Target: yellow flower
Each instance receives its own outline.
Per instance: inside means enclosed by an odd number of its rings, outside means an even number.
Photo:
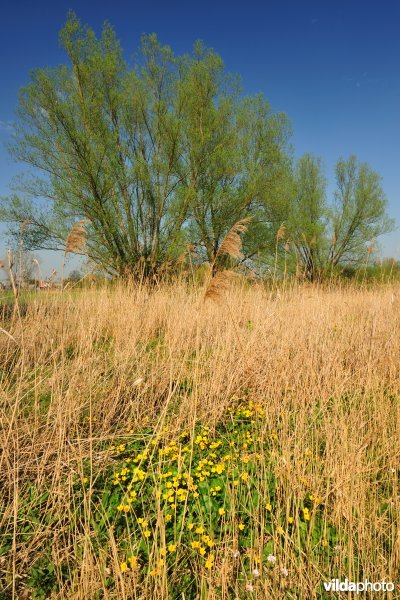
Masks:
[[[201,545],[199,541],[194,541],[191,543],[191,547],[194,549],[198,549],[202,546]]]
[[[148,530],[144,530],[143,533],[143,535],[147,538],[149,538],[151,534],[150,530],[146,529]]]
[[[200,534],[200,535],[204,533],[204,529],[201,525],[200,527],[197,527],[195,531],[197,533],[195,534]]]
[[[130,567],[133,569],[135,569],[138,565],[137,557],[136,556],[132,556],[128,558],[128,562],[130,563]]]
[[[194,525],[191,523],[190,522],[187,526],[189,530],[192,530]]]
[[[284,533],[284,529],[280,526],[278,526],[276,531],[277,531],[278,534],[283,535]]]
[[[176,545],[171,543],[171,544],[168,545],[168,551],[171,553],[176,551]]]
[[[293,524],[294,522],[294,518],[290,516],[289,515],[288,519],[287,519],[289,524]]]
[[[219,508],[219,510],[218,511],[220,516],[223,516],[225,513],[225,509],[223,508]]]
[[[166,555],[166,550],[165,548],[161,548],[160,551],[160,556],[165,557]]]
[[[213,565],[214,561],[214,556],[211,554],[209,554],[205,563],[205,565],[207,569],[211,569]]]
[[[242,481],[246,482],[247,481],[249,476],[248,477],[248,473],[242,473],[241,477]]]
[[[243,531],[245,529],[245,525],[243,523],[239,523],[238,527],[240,531]]]
[[[324,547],[328,546],[328,541],[324,539],[322,542],[322,544]]]
[[[123,574],[126,570],[127,572],[128,566],[126,562],[122,562],[120,566],[120,569]]]
[[[272,511],[272,505],[269,503],[268,502],[265,506],[266,510],[268,511]]]

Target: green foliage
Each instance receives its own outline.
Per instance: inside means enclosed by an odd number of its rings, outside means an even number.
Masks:
[[[200,424],[192,431],[176,432],[171,425],[155,435],[150,427],[137,432],[133,430],[124,442],[111,447],[117,468],[96,480],[94,502],[97,507],[92,524],[99,540],[111,523],[119,545],[122,571],[140,578],[162,578],[167,571],[171,597],[178,597],[183,593],[192,599],[197,593],[197,577],[214,569],[221,552],[237,554],[236,579],[243,588],[255,567],[271,567],[286,539],[292,539],[298,549],[327,562],[335,545],[342,541],[342,537],[327,519],[321,500],[309,493],[297,504],[292,505],[288,514],[281,514],[282,498],[292,495],[276,477],[273,453],[279,446],[278,435],[265,429],[262,407],[250,401],[235,398],[225,418],[214,431]]]
[[[337,273],[344,270],[348,272],[368,263],[368,255],[373,250],[377,237],[392,230],[395,224],[386,214],[387,201],[381,186],[381,179],[378,174],[352,156],[347,160],[340,159],[336,166],[336,188],[333,202],[329,203],[326,197],[326,182],[320,160],[307,154],[300,158],[294,171],[291,195],[292,199],[288,217],[288,237],[292,254],[303,269],[310,280]]]
[[[310,489],[308,481],[296,482],[297,492],[293,492],[293,484],[279,474],[281,452],[279,432],[270,430],[264,409],[244,396],[233,397],[225,415],[215,428],[197,422],[192,430],[180,431],[174,428],[173,421],[161,430],[143,422],[107,449],[102,447],[108,457],[103,468],[84,463],[82,474],[72,477],[71,506],[61,515],[54,506],[49,510],[50,489],[28,486],[24,499],[18,506],[18,543],[27,546],[36,540],[39,526],[47,533],[35,545],[35,560],[26,567],[25,583],[34,598],[43,599],[69,589],[79,565],[64,561],[55,563],[51,548],[54,526],[66,536],[73,533],[75,540],[75,557],[83,561],[85,536],[90,532],[91,548],[96,556],[106,552],[115,556],[114,545],[119,563],[104,573],[103,589],[115,590],[115,577],[132,578],[137,586],[148,590],[166,580],[171,598],[195,598],[207,583],[224,559],[232,564],[235,589],[244,594],[247,582],[254,580],[255,569],[274,582],[284,565],[285,549],[288,543],[299,560],[305,556],[324,573],[335,576],[336,548],[348,545],[347,537],[333,525],[330,519],[330,507]],[[323,453],[322,447],[318,455],[307,450],[302,460],[311,476]],[[0,557],[9,553],[13,543],[13,533],[11,529],[2,539]],[[86,417],[81,425],[84,431],[95,429],[96,421]],[[296,581],[287,579],[286,593],[296,595]],[[386,510],[384,502],[387,495],[382,487],[382,511]],[[356,565],[357,573],[362,571],[362,565]],[[90,512],[86,503],[90,497]]]
[[[309,154],[305,154],[298,162],[294,171],[292,201],[289,214],[287,232],[296,256],[309,278],[313,279],[317,273],[320,273],[325,266],[326,248],[327,242],[326,238],[328,209],[326,202],[326,180],[322,172],[322,161]]]
[[[86,254],[108,274],[151,276],[163,266],[177,265],[191,247],[191,265],[207,261],[215,266],[219,248],[230,227],[243,218],[252,217],[243,239],[243,262],[262,273],[282,267],[285,274],[300,269],[311,280],[357,266],[365,259],[367,245],[394,227],[386,215],[386,202],[379,175],[353,157],[337,161],[335,202],[326,202],[326,183],[320,160],[306,154],[293,166],[288,144],[290,129],[286,115],[274,113],[263,96],[243,97],[237,79],[226,73],[221,57],[198,41],[190,55],[176,56],[169,46],[161,45],[155,34],[144,36],[135,65],[128,66],[112,27],[106,22],[99,38],[71,12],[59,38],[70,63],[54,69],[36,69],[29,84],[20,91],[17,129],[12,151],[15,157],[34,169],[34,176],[16,180],[16,194],[2,201],[0,219],[12,223],[10,235],[27,249],[63,249],[70,228],[78,219],[88,220]],[[282,223],[286,228],[286,239],[277,234]]]
[[[285,156],[288,127],[284,115],[274,115],[263,98],[240,98],[238,83],[225,73],[221,57],[197,42],[191,56],[176,57],[168,46],[162,46],[154,34],[143,37],[139,58],[131,69],[124,60],[120,46],[110,25],[106,22],[100,39],[71,13],[59,36],[70,63],[55,69],[38,69],[33,73],[31,82],[20,93],[18,129],[12,151],[18,159],[33,167],[40,176],[18,181],[19,193],[3,203],[2,218],[13,222],[30,221],[23,238],[27,248],[62,248],[69,229],[77,219],[89,219],[87,254],[111,273],[133,272],[140,266],[147,273],[155,270],[165,261],[176,261],[189,241],[196,246],[200,257],[212,260],[224,235],[236,221],[254,210],[267,227],[274,218],[275,189],[287,163]],[[259,243],[254,240],[248,243],[253,250]]]
[[[336,166],[336,178],[337,188],[335,194],[335,202],[331,209],[332,241],[329,254],[329,262],[334,267],[340,264],[356,264],[366,257],[366,243],[373,244],[378,236],[393,230],[394,222],[386,216],[386,199],[382,188],[380,175],[372,170],[364,163],[359,163],[354,155],[347,160],[340,159]]]

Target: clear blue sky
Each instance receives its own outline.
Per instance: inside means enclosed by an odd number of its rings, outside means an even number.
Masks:
[[[0,25],[0,196],[8,194],[11,177],[23,169],[23,165],[12,164],[2,144],[10,136],[19,87],[27,83],[30,70],[37,67],[54,66],[64,62],[64,55],[58,46],[58,33],[70,8],[99,33],[103,20],[108,19],[115,29],[128,59],[137,48],[142,33],[156,32],[162,42],[167,43],[179,54],[190,50],[195,39],[201,39],[223,57],[227,70],[241,75],[245,94],[263,92],[275,110],[287,112],[294,128],[293,143],[296,155],[308,151],[323,157],[328,177],[332,180],[334,164],[338,157],[354,153],[382,174],[392,216],[400,223],[400,0],[305,0],[235,1],[219,0],[198,2],[166,0],[126,1],[56,0],[5,1],[2,6]],[[382,239],[383,254],[400,258],[400,230]],[[0,258],[4,251],[4,237],[0,229]],[[46,256],[44,262],[45,269],[57,261]]]

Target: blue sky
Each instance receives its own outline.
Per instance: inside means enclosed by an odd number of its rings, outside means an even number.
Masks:
[[[154,32],[178,54],[189,51],[195,39],[201,39],[221,55],[228,71],[240,74],[245,94],[263,92],[275,110],[287,112],[294,131],[292,141],[297,156],[308,150],[322,157],[328,178],[332,181],[334,164],[338,157],[354,153],[362,160],[367,162],[382,175],[391,214],[400,224],[400,0],[336,0],[212,1],[194,2],[150,0],[144,1],[39,0],[33,1],[7,0],[3,3],[0,24],[0,197],[9,194],[11,177],[24,170],[24,166],[15,164],[8,158],[4,144],[10,136],[19,87],[28,82],[30,70],[37,67],[55,66],[65,61],[64,54],[58,46],[58,33],[69,9],[73,9],[83,21],[99,32],[104,19],[108,19],[115,29],[128,59],[139,46],[141,34]],[[383,255],[400,258],[400,230],[382,238]],[[60,259],[47,254],[43,258],[43,269],[49,271],[53,264],[58,268]],[[0,257],[5,254],[4,231],[0,228]]]

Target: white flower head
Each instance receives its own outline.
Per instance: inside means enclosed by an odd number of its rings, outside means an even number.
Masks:
[[[258,569],[256,568],[254,569],[253,569],[252,573],[254,577],[258,578],[260,575],[260,573]]]
[[[281,570],[281,574],[285,577],[287,577],[289,574],[289,570],[284,567],[282,567]]]
[[[240,555],[240,554],[239,550],[235,550],[233,553],[233,556],[235,559],[239,557]]]
[[[247,592],[253,592],[254,590],[254,588],[252,584],[251,583],[247,583],[245,588]]]
[[[267,561],[273,564],[277,563],[276,562],[276,556],[271,554],[269,556],[268,554]]]

